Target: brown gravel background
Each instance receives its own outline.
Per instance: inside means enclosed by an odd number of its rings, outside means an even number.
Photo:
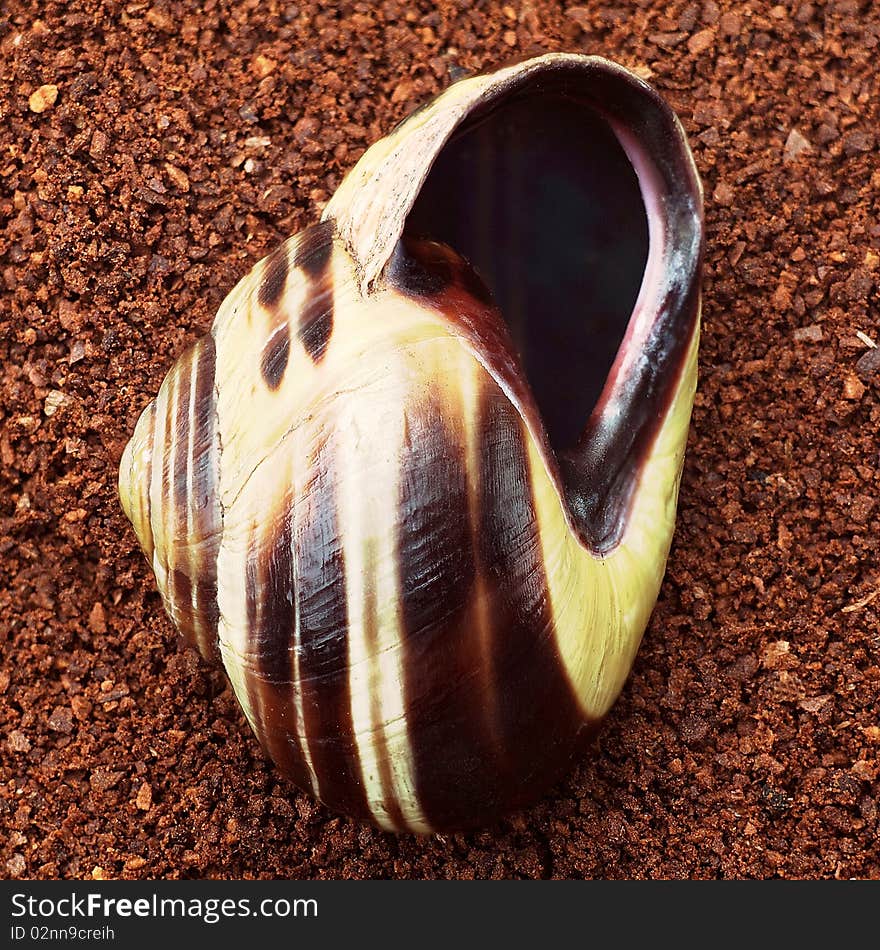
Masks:
[[[694,877],[879,878],[880,746],[878,424],[880,412],[880,233],[878,161],[880,10],[870,2],[739,3],[631,0],[566,7],[548,0],[495,3],[282,3],[275,0],[206,0],[200,13],[193,2],[9,2],[0,16],[0,724],[0,874],[12,877]],[[233,282],[278,241],[311,221],[363,149],[451,79],[526,54],[559,49],[600,53],[637,68],[666,95],[686,124],[706,186],[708,235],[701,379],[683,485],[679,525],[666,583],[631,679],[591,755],[541,804],[483,833],[431,839],[389,836],[335,817],[278,779],[263,759],[222,677],[179,647],[115,495],[116,461],[140,411],[177,354],[204,330]]]

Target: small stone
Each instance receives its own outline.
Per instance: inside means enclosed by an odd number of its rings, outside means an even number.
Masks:
[[[259,53],[252,62],[252,70],[258,79],[262,79],[268,76],[275,70],[277,65],[275,61],[269,57]]]
[[[859,129],[855,129],[845,134],[842,143],[844,152],[847,156],[851,157],[857,154],[871,151],[874,147],[875,141],[874,135]]]
[[[761,654],[761,664],[768,669],[775,669],[782,665],[788,657],[790,653],[790,642],[783,640],[778,640],[767,645],[763,650]]]
[[[121,771],[115,771],[103,769],[97,769],[91,773],[89,781],[92,788],[99,792],[104,792],[114,787],[122,777],[124,773]]]
[[[796,128],[792,128],[787,138],[784,148],[784,162],[794,162],[802,153],[811,149],[811,144]]]
[[[54,709],[48,720],[49,728],[54,731],[69,734],[73,731],[74,725],[72,712],[70,708],[63,706],[59,706]]]
[[[581,6],[576,7],[572,7],[565,11],[567,16],[573,20],[584,32],[590,32],[591,28],[591,16],[589,8]]]
[[[801,699],[798,703],[799,708],[813,715],[820,713],[828,706],[832,699],[831,694],[824,694],[818,696]]]
[[[815,134],[815,139],[818,144],[822,146],[828,145],[839,137],[839,133],[836,127],[827,123],[821,123]]]
[[[731,36],[737,36],[741,33],[742,25],[742,18],[736,13],[727,12],[722,14],[719,20],[719,28],[722,35]]]
[[[8,740],[8,745],[11,751],[17,753],[25,753],[29,751],[31,747],[31,743],[27,736],[22,732],[18,730],[12,730],[9,735]]]
[[[741,259],[746,249],[747,245],[745,241],[737,241],[730,250],[728,255],[728,259],[731,265],[735,267]]]
[[[112,878],[102,866],[95,866],[91,872],[91,878],[94,880],[108,880]]]
[[[68,300],[62,298],[58,304],[58,315],[59,321],[64,329],[70,332],[74,332],[79,329],[82,323],[82,317],[76,304]]]
[[[71,344],[69,356],[69,364],[73,365],[82,360],[86,354],[86,346],[83,340],[76,340]]]
[[[32,112],[37,113],[42,113],[51,108],[56,103],[58,96],[58,87],[53,84],[45,84],[40,87],[31,94],[29,98],[29,107]]]
[[[10,859],[5,864],[11,878],[19,878],[25,873],[26,867],[26,862],[24,856],[19,853],[14,853]]]
[[[105,613],[103,606],[100,602],[96,602],[90,612],[88,620],[89,629],[94,633],[100,635],[106,633],[107,628],[106,624]]]
[[[816,324],[799,328],[794,331],[793,336],[795,342],[820,342],[824,339],[821,327]]]
[[[735,198],[735,191],[731,185],[724,181],[720,181],[717,185],[713,193],[713,198],[716,203],[722,206],[730,206],[733,202]]]
[[[855,364],[855,370],[859,377],[863,380],[869,381],[880,376],[880,348],[873,348],[864,353]]]
[[[876,778],[878,774],[878,769],[876,760],[857,760],[851,768],[850,772],[853,776],[860,780],[868,782],[873,782]]]
[[[516,46],[518,42],[516,32],[509,30],[504,32],[502,39],[507,46],[512,47]]]
[[[866,391],[866,387],[853,372],[849,372],[844,379],[843,390],[843,398],[849,400],[856,401],[860,400]]]
[[[680,735],[683,741],[689,745],[701,742],[708,734],[710,730],[710,724],[704,717],[695,714],[687,716],[681,723],[680,731]]]
[[[715,33],[714,29],[704,29],[690,37],[687,43],[688,50],[693,55],[698,55],[704,52],[713,46],[715,42]]]
[[[79,721],[86,721],[92,713],[92,703],[83,696],[76,695],[71,698],[71,704],[74,714]]]
[[[67,398],[63,392],[56,390],[52,390],[47,394],[44,404],[44,414],[48,417],[53,416],[62,405],[66,402]]]
[[[152,793],[151,786],[145,782],[140,787],[137,793],[135,801],[136,807],[142,811],[149,811],[152,804]]]
[[[167,175],[174,185],[181,191],[185,193],[190,191],[190,182],[188,177],[184,171],[171,164],[166,162],[164,166]]]
[[[792,292],[790,287],[785,282],[780,282],[771,297],[771,302],[775,309],[782,311],[788,310],[792,304]]]
[[[853,498],[850,508],[850,517],[858,523],[862,524],[866,523],[876,503],[875,498],[870,495],[862,493],[857,493]]]
[[[106,154],[109,147],[109,137],[102,130],[96,130],[92,136],[89,149],[90,156],[94,158],[99,158]]]
[[[306,143],[315,137],[320,128],[320,123],[315,117],[303,117],[297,121],[292,130],[295,141],[301,145]]]
[[[647,38],[649,43],[667,49],[673,49],[688,37],[684,31],[677,31],[675,32],[658,32],[649,34]]]
[[[163,10],[157,7],[155,7],[147,10],[145,17],[148,23],[159,30],[168,33],[172,33],[175,29],[175,22],[172,17]]]
[[[414,88],[412,83],[407,80],[401,80],[395,87],[391,95],[391,102],[396,104],[402,102],[408,101],[412,98]]]

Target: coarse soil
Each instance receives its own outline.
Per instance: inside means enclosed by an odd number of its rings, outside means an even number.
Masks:
[[[17,878],[880,878],[880,503],[880,162],[878,158],[880,7],[869,1],[759,3],[618,0],[566,7],[551,0],[299,3],[270,0],[9,2],[0,13],[0,876]],[[223,677],[179,645],[116,494],[116,469],[123,445],[175,357],[204,331],[233,283],[282,239],[312,221],[364,149],[454,78],[549,49],[599,53],[634,68],[656,86],[682,117],[705,185],[707,224],[701,375],[682,486],[678,526],[664,587],[629,682],[590,752],[542,802],[479,833],[421,838],[386,834],[332,814],[287,784],[264,759]]]

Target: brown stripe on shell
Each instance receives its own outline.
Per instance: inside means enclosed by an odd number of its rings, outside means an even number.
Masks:
[[[295,544],[297,583],[295,592],[298,626],[299,686],[302,698],[303,724],[313,768],[318,780],[321,799],[332,808],[363,819],[372,818],[365,794],[353,724],[350,688],[347,595],[345,563],[337,504],[337,485],[340,474],[332,443],[324,443],[316,454],[304,494],[297,502]]]
[[[399,541],[405,654],[406,703],[418,797],[427,821],[434,830],[475,826],[495,821],[497,815],[533,798],[570,764],[573,743],[584,723],[555,644],[552,614],[527,459],[528,432],[506,395],[487,377],[480,399],[476,441],[480,449],[479,471],[467,473],[458,428],[435,409],[426,411],[417,425],[411,422],[411,454],[404,470]],[[487,665],[475,599],[478,592],[487,599],[482,614],[490,619],[489,660]],[[481,513],[472,531],[470,509]],[[469,504],[469,491],[476,492],[476,504]]]
[[[323,359],[332,333],[334,307],[332,273],[329,265],[332,256],[334,224],[331,219],[310,227],[303,233],[295,254],[295,264],[302,272],[306,279],[305,298],[299,318],[298,337],[313,363],[319,363]]]
[[[568,766],[575,749],[574,740],[585,724],[556,644],[553,617],[532,486],[527,445],[531,436],[517,411],[494,381],[488,380],[481,401],[477,439],[481,449],[478,509],[481,515],[477,564],[490,601],[488,612],[493,621],[497,711],[495,730],[502,743],[496,777],[499,784],[499,804],[506,809],[531,800]]]
[[[170,508],[172,492],[172,477],[173,459],[171,454],[168,450],[172,443],[174,428],[174,414],[172,402],[172,397],[175,393],[175,386],[178,380],[176,372],[171,371],[163,385],[166,390],[166,397],[164,403],[164,425],[163,440],[159,446],[162,460],[160,478],[160,490],[159,495],[160,503],[159,518],[162,529],[162,535],[166,545],[176,536],[176,532],[169,529],[168,518]]]
[[[155,546],[153,537],[151,487],[153,472],[153,459],[155,432],[157,399],[153,399],[147,408],[148,432],[144,445],[149,450],[145,452],[145,466],[142,487],[138,492],[139,503],[141,507],[142,529],[138,536],[148,561],[152,567]]]
[[[248,650],[243,662],[247,668],[244,675],[255,732],[268,756],[303,790],[312,790],[311,778],[299,738],[302,728],[296,713],[293,653],[295,631],[292,520],[290,505],[287,501],[276,511],[270,514],[267,531],[263,532],[256,526],[252,529],[246,556],[244,593],[248,628]]]
[[[178,630],[188,644],[198,646],[194,627],[192,589],[193,566],[190,562],[191,542],[189,522],[189,495],[188,484],[190,469],[189,441],[191,416],[192,376],[194,347],[190,347],[180,357],[173,370],[175,379],[173,411],[174,435],[170,499],[170,506],[167,511],[170,521],[169,565],[170,575],[169,593],[172,601],[172,615]],[[172,417],[172,405],[169,400],[168,418]],[[173,443],[167,442],[166,449],[170,454]]]
[[[191,356],[188,349],[165,380],[164,423],[159,516],[164,544],[165,567],[166,571],[163,595],[166,610],[180,634],[187,643],[193,644],[192,623],[191,585],[186,564],[180,565],[181,550],[186,551],[187,535],[185,492],[187,461],[185,453],[189,388],[181,370]],[[183,437],[184,453],[180,452],[179,428],[182,424],[184,429]],[[181,474],[185,490],[180,490]]]
[[[199,650],[206,659],[215,660],[219,658],[217,639],[219,612],[217,600],[217,561],[222,532],[222,518],[217,481],[219,458],[219,437],[216,431],[215,390],[216,355],[214,337],[207,335],[198,341],[193,352],[193,369],[195,373],[194,402],[190,424],[192,428],[191,479],[189,500],[191,516],[194,615]]]
[[[215,425],[214,392],[215,356],[213,337],[208,336],[201,339],[182,355],[168,379],[165,406],[165,447],[161,491],[161,517],[164,531],[167,578],[165,595],[169,613],[183,639],[211,661],[218,659],[217,636],[218,612],[217,601],[216,564],[222,528],[222,518],[216,488],[216,471],[219,453]]]
[[[408,448],[401,475],[398,509],[398,557],[400,580],[405,689],[404,697],[418,800],[431,828],[467,825],[484,814],[493,812],[498,794],[493,763],[496,754],[482,692],[484,658],[473,603],[476,573],[470,519],[469,486],[462,426],[436,394],[431,394],[407,416]]]

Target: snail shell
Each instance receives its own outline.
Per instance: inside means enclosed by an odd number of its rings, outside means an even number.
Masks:
[[[620,67],[598,58],[553,53],[455,85],[367,152],[330,201],[320,222],[291,238],[244,277],[224,301],[208,334],[180,357],[142,415],[120,465],[120,495],[177,630],[207,658],[221,660],[255,734],[281,771],[332,808],[391,830],[425,832],[484,824],[540,795],[565,769],[622,689],[658,593],[674,526],[678,487],[696,378],[702,236],[701,189],[683,132],[673,113],[647,85]]]

